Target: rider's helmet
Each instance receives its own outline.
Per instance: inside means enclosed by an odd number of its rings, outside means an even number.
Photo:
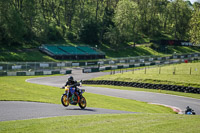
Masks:
[[[186,109],[189,109],[191,107],[187,106]]]
[[[69,83],[70,82],[74,80],[72,76],[71,75],[68,79]]]

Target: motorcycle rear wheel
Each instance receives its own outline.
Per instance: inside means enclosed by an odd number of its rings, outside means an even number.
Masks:
[[[83,109],[86,107],[86,99],[83,97],[82,96],[79,102],[79,106],[82,110]]]
[[[67,95],[62,95],[61,100],[62,105],[66,107],[69,106],[69,99],[67,99]]]

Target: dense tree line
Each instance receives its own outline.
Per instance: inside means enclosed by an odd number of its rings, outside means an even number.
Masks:
[[[200,37],[199,29],[200,21],[200,8],[199,3],[191,4],[190,2],[182,0],[175,0],[171,1],[167,0],[0,0],[0,43],[7,45],[19,45],[23,43],[43,43],[53,41],[59,41],[67,39],[73,41],[78,41],[91,44],[100,43],[106,43],[115,45],[126,42],[135,42],[145,36],[146,37],[153,38],[158,37],[164,34],[168,34],[172,35],[173,39],[188,40],[199,43]]]

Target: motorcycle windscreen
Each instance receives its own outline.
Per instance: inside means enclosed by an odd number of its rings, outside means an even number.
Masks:
[[[74,94],[75,90],[75,88],[71,87],[70,86],[70,91],[72,95]]]

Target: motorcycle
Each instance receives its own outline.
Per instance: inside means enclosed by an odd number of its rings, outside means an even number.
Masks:
[[[86,91],[83,89],[79,89],[78,92],[75,92],[75,87],[73,86],[65,86],[64,89],[65,89],[65,93],[61,96],[61,101],[62,105],[66,107],[70,105],[69,104],[73,105],[77,105],[78,104],[81,109],[84,109],[86,106],[86,100],[83,96],[82,94]]]
[[[193,111],[195,110],[190,110],[192,111],[185,111],[185,114],[188,115],[193,115],[197,114]]]

